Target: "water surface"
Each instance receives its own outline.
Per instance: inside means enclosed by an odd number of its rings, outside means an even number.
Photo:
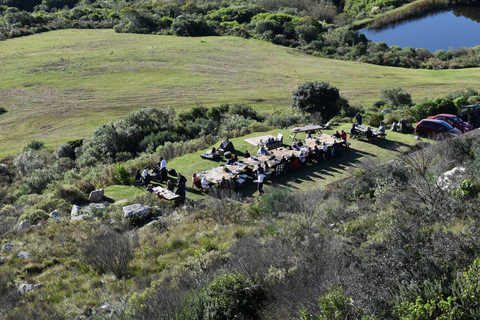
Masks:
[[[395,45],[403,48],[407,47],[424,48],[433,53],[441,49],[445,50],[456,49],[462,47],[474,47],[480,44],[480,8],[470,7],[456,7],[446,11],[432,13],[419,17],[391,25],[378,29],[363,29],[358,32],[365,34],[366,37],[374,42],[385,42],[388,46]]]

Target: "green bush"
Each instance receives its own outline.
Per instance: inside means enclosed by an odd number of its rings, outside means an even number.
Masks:
[[[384,119],[384,115],[382,113],[378,112],[376,112],[368,111],[367,113],[366,111],[364,118],[366,123],[373,127],[378,127],[383,120]]]
[[[209,299],[206,312],[210,315],[211,319],[233,319],[239,317],[245,318],[258,319],[260,307],[265,298],[265,294],[262,286],[240,273],[225,273],[218,276],[208,284],[205,290],[205,294]]]
[[[26,149],[39,150],[43,148],[45,144],[43,144],[45,143],[40,141],[34,140],[33,140],[24,148]]]
[[[412,102],[411,95],[404,90],[400,87],[399,86],[397,87],[387,87],[380,90],[381,94],[381,99],[385,101],[388,105],[389,107],[396,108],[402,106],[411,106]]]
[[[130,173],[125,167],[123,164],[117,163],[115,167],[115,176],[118,181],[123,185],[130,185],[133,181],[134,178]]]
[[[35,209],[31,208],[33,209],[28,210],[25,212],[20,216],[18,221],[29,220],[33,226],[39,222],[39,221],[46,220],[50,217],[49,216],[44,210],[39,209]]]
[[[86,194],[81,191],[80,189],[73,185],[68,185],[58,184],[55,189],[55,196],[60,199],[62,199],[71,204],[80,204],[84,203],[88,201]],[[90,190],[88,193],[94,190],[94,188],[88,187],[86,191]]]

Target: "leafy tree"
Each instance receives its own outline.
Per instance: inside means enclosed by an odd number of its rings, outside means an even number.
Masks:
[[[327,82],[320,82],[317,81],[313,82],[306,82],[302,84],[293,92],[292,97],[291,107],[296,108],[302,112],[314,113],[319,111],[324,119],[330,119],[336,115],[340,111],[342,100],[339,93],[339,89],[332,86]]]
[[[398,86],[396,87],[388,87],[381,89],[381,100],[382,100],[386,101],[389,106],[393,108],[403,106],[409,106],[413,105],[411,97],[412,96],[400,87]]]

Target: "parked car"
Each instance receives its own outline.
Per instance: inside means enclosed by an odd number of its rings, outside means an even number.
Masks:
[[[440,114],[433,116],[429,116],[428,119],[433,119],[442,120],[446,122],[452,126],[460,130],[464,133],[474,129],[473,125],[470,124],[466,122],[461,121],[460,118],[455,115],[449,114]]]
[[[462,121],[470,123],[475,128],[476,128],[480,127],[480,104],[475,104],[477,105],[468,105],[462,108],[459,114],[459,117]]]
[[[442,120],[432,119],[423,119],[416,125],[415,130],[416,135],[423,136],[441,135],[452,136],[456,136],[462,133],[459,129],[455,128],[446,122]]]

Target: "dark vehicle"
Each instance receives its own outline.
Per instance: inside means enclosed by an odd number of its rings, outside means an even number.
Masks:
[[[462,108],[459,114],[459,117],[462,121],[470,123],[475,128],[476,128],[480,127],[480,104],[475,104],[477,105],[469,105]]]
[[[455,115],[449,114],[440,114],[433,116],[429,116],[428,119],[433,119],[442,120],[448,123],[452,126],[460,130],[464,133],[473,130],[473,125],[469,124],[466,122],[461,121],[460,118]]]
[[[415,130],[416,135],[421,136],[443,135],[448,136],[456,136],[462,133],[459,129],[455,128],[446,122],[441,120],[431,119],[423,119],[416,125]]]

